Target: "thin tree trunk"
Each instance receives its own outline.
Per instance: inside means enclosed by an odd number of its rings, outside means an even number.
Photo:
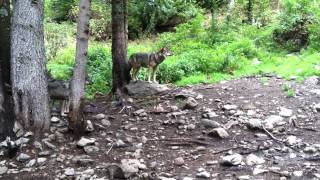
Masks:
[[[14,105],[14,109],[17,120],[21,123],[24,128],[35,132],[36,137],[39,137],[43,131],[48,131],[50,124],[50,115],[48,94],[46,73],[44,41],[43,18],[43,6],[44,8],[43,0],[15,0],[13,6],[13,12],[11,38],[11,72],[12,86]]]
[[[113,80],[113,86],[112,91],[120,101],[121,96],[124,91],[124,86],[129,83],[130,79],[130,68],[128,64],[127,59],[128,25],[128,18],[127,20],[128,12],[128,0],[112,0],[112,58],[113,66],[112,70]]]
[[[10,15],[11,17],[10,8],[10,0],[0,0],[0,45],[1,43],[0,50],[0,141],[4,140],[6,136],[13,136],[13,128],[14,118],[12,100],[12,96],[10,84]]]
[[[71,89],[72,93],[71,102],[70,125],[69,125],[71,129],[80,134],[83,129],[84,123],[83,114],[83,110],[81,104],[83,104],[84,97],[86,70],[87,59],[88,49],[89,27],[89,23],[90,15],[89,16],[90,8],[90,0],[81,0],[79,6],[79,12],[77,32],[76,56],[76,62],[73,74],[73,78],[71,84]]]

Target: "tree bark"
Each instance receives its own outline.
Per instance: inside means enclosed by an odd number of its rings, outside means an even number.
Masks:
[[[13,127],[14,119],[12,100],[12,96],[10,84],[10,27],[10,18],[11,14],[10,9],[10,0],[0,0],[0,45],[1,43],[0,50],[0,141],[4,140],[6,136],[13,136]]]
[[[50,117],[49,102],[47,84],[45,53],[44,45],[43,14],[43,6],[44,8],[43,0],[15,0],[13,6],[12,28],[11,35],[11,72],[12,86],[14,106],[14,110],[17,120],[24,128],[35,132],[35,136],[38,137],[45,131],[49,130],[50,122]]]
[[[130,82],[130,68],[128,64],[127,52],[128,44],[128,0],[112,0],[112,62],[113,66],[112,70],[113,80],[113,85],[112,91],[115,95],[116,93],[116,97],[119,101],[124,91],[124,86]]]
[[[77,32],[76,56],[76,62],[73,74],[73,78],[71,84],[71,90],[72,94],[71,101],[71,105],[70,122],[69,127],[75,132],[80,134],[83,129],[84,124],[82,104],[84,99],[85,91],[85,87],[86,67],[87,61],[89,32],[90,8],[90,0],[81,0],[79,6],[79,12]]]

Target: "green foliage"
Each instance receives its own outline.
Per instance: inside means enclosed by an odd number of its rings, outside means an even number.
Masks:
[[[103,94],[107,93],[111,90],[112,84],[112,61],[111,52],[110,54],[111,49],[103,47],[103,46],[98,45],[89,49],[89,51],[87,69],[89,77],[90,84],[87,86],[86,91],[87,97],[92,98],[93,98],[96,93],[98,92]]]
[[[284,4],[285,9],[279,18],[270,7],[274,6],[268,0],[255,1],[254,9],[255,25],[242,24],[241,20],[246,19],[244,11],[246,0],[237,0],[231,23],[225,21],[224,13],[219,15],[213,27],[207,17],[194,11],[197,7],[190,0],[191,5],[186,1],[181,0],[173,2],[169,0],[153,1],[145,1],[131,0],[130,4],[129,21],[130,37],[140,37],[145,33],[153,32],[160,26],[169,22],[174,17],[178,16],[187,21],[175,28],[175,32],[162,33],[157,38],[138,40],[129,43],[128,56],[137,52],[155,52],[164,47],[169,47],[174,55],[169,57],[159,66],[158,79],[161,83],[174,83],[180,86],[201,83],[211,83],[227,79],[255,74],[276,73],[288,79],[293,76],[297,76],[299,80],[312,75],[320,75],[319,51],[320,43],[319,16],[318,1],[313,1],[317,6],[298,7],[307,13],[297,12],[295,2],[309,3],[304,0],[292,0],[289,5]],[[48,68],[56,79],[68,79],[71,75],[74,61],[75,51],[74,25],[72,31],[68,30],[68,24],[61,24],[46,23],[46,36],[48,59]],[[102,45],[94,42],[90,44],[88,56],[89,60],[87,68],[90,83],[86,88],[86,96],[92,98],[97,92],[106,93],[111,90],[111,57],[110,44]],[[295,22],[295,17],[308,17],[310,22],[306,27],[309,34],[309,46],[294,54],[288,54],[287,47],[275,43],[273,35],[275,31],[285,32],[293,30],[291,24]],[[110,4],[104,5],[99,3],[103,0],[93,0],[93,18],[91,22],[91,33],[95,40],[103,40],[107,38],[105,35],[110,33],[108,29],[110,25]],[[146,71],[144,67],[139,74],[139,79],[146,79]],[[287,96],[293,96],[295,91],[286,90]],[[225,7],[221,6],[219,11],[223,12]],[[77,8],[70,10],[76,12]],[[240,8],[242,12],[237,12]],[[286,47],[284,49],[278,47]]]
[[[315,7],[319,7],[319,2],[315,1],[305,0],[283,0],[284,11],[282,13],[279,18],[280,22],[279,26],[275,29],[274,34],[275,41],[279,43],[281,46],[290,51],[299,51],[304,48],[308,45],[310,40],[309,36],[311,36],[311,41],[312,39],[314,45],[317,46],[314,42],[320,37],[319,33],[317,33],[320,29],[318,26],[319,24],[319,10]]]
[[[58,52],[56,56],[50,60],[49,61],[47,65],[48,69],[48,70],[53,77],[53,78],[58,79],[64,80],[69,79],[69,78],[72,74],[73,64],[74,66],[75,54],[75,49],[73,48],[68,48],[58,51]]]
[[[138,0],[134,0],[130,3],[129,14],[129,21],[135,24],[129,25],[130,28],[137,27],[137,25],[142,25],[142,29],[146,35],[147,34],[154,32],[156,27],[172,25],[176,25],[189,19],[195,16],[198,10],[192,0],[188,0],[189,2],[182,0],[178,0],[174,1],[170,0],[160,0],[154,1],[150,0],[144,1]],[[131,16],[134,18],[130,21]],[[172,20],[175,18],[177,20]]]
[[[284,84],[282,87],[283,92],[285,92],[285,93],[288,98],[293,97],[295,96],[295,92],[293,88],[289,85],[288,84]]]
[[[64,21],[68,20],[69,14],[70,11],[77,1],[75,0],[69,0],[65,1],[59,0],[48,0],[45,5],[45,12],[47,13],[46,15],[53,20],[58,21]]]
[[[56,56],[59,49],[62,49],[73,43],[75,40],[73,34],[75,34],[75,28],[72,24],[64,23],[59,24],[47,22],[44,27],[45,27],[45,40],[46,56],[47,60],[50,60]]]

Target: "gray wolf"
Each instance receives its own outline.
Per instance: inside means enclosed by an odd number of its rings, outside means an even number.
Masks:
[[[163,62],[166,58],[168,56],[172,55],[169,49],[165,47],[163,48],[161,48],[158,52],[154,53],[136,53],[131,55],[129,59],[129,65],[131,69],[132,67],[132,78],[135,82],[137,80],[137,76],[139,71],[141,67],[147,68],[147,72],[148,82],[151,82],[151,68],[153,71],[153,82],[157,83],[156,78],[156,74],[158,69],[158,65]]]
[[[62,116],[66,116],[66,113],[69,113],[70,100],[71,92],[70,85],[70,81],[59,80],[51,79],[53,78],[48,78],[48,88],[50,99],[54,106],[54,103],[56,100],[60,101],[60,109],[61,107],[60,114]]]

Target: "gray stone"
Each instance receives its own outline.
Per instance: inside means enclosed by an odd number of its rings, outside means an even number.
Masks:
[[[94,127],[91,121],[89,120],[87,120],[86,123],[86,132],[93,132],[94,131]]]
[[[194,109],[198,106],[198,102],[192,97],[188,97],[187,101],[185,102],[184,109]]]
[[[203,171],[198,173],[197,172],[196,177],[201,178],[206,178],[207,179],[211,177],[209,176],[211,176],[209,172],[205,171]]]
[[[276,126],[283,125],[286,123],[282,117],[280,116],[274,115],[269,116],[266,120],[265,118],[264,122],[266,129],[272,129]]]
[[[77,164],[84,166],[94,163],[94,159],[93,161],[88,155],[79,155],[81,156],[76,156],[72,158],[72,161]]]
[[[121,160],[121,164],[120,166],[124,173],[126,178],[128,178],[139,172],[139,169],[145,169],[146,167],[145,165],[141,164],[139,160],[137,159],[123,159]]]
[[[220,124],[217,122],[213,120],[207,119],[201,119],[201,123],[204,127],[211,128],[217,128],[222,127],[221,124]]]
[[[87,154],[93,154],[98,152],[99,150],[99,148],[95,146],[86,146],[85,145],[84,150]]]
[[[127,146],[126,143],[125,143],[120,139],[116,141],[115,146],[116,147],[126,147]]]
[[[222,165],[229,166],[236,166],[241,164],[242,162],[243,156],[239,154],[231,154],[233,155],[228,155],[223,157],[221,163]]]
[[[101,122],[102,125],[109,127],[111,126],[111,122],[110,121],[106,119],[102,119]]]
[[[196,125],[192,124],[188,124],[187,127],[188,130],[194,130],[196,127]]]
[[[74,168],[66,168],[64,172],[65,175],[68,176],[74,176],[75,174],[75,172]]]
[[[289,136],[286,138],[286,142],[289,143],[287,144],[291,146],[297,144],[298,142],[298,140],[296,136]]]
[[[303,171],[294,171],[293,174],[295,177],[302,177],[303,175]]]
[[[255,165],[259,165],[265,163],[265,160],[264,159],[257,156],[253,154],[251,154],[247,156],[246,160],[246,164],[250,166]]]
[[[16,159],[17,161],[24,162],[32,158],[30,157],[32,156],[26,155],[28,154],[21,153]]]
[[[24,144],[26,144],[31,140],[28,138],[22,137],[18,139],[15,141],[16,146],[17,145],[20,146]]]
[[[82,147],[94,144],[96,140],[95,138],[88,138],[82,137],[77,143],[78,146]]]
[[[175,159],[174,162],[175,165],[180,166],[184,165],[184,163],[185,163],[183,158],[181,157],[179,157]]]
[[[254,119],[249,119],[247,123],[247,125],[249,128],[256,129],[261,129],[263,125],[263,124],[261,119],[257,119],[253,118]]]
[[[42,144],[38,141],[36,141],[33,143],[35,147],[36,148],[42,151],[43,149]]]
[[[31,168],[29,167],[33,167],[36,163],[36,160],[34,159],[30,160],[26,165],[26,167]]]
[[[309,153],[312,154],[317,152],[317,149],[315,147],[311,146],[306,146],[308,147],[305,147],[304,151],[305,153]]]
[[[47,160],[47,158],[38,158],[37,161],[38,164],[40,165],[44,164]]]
[[[279,115],[283,117],[288,117],[292,116],[293,112],[291,109],[288,109],[284,107],[282,107],[281,106]]]
[[[90,175],[94,175],[94,171],[95,173],[94,169],[88,169],[84,171],[83,174]]]
[[[151,83],[144,81],[136,81],[134,82],[132,81],[127,85],[125,87],[129,95],[134,96],[141,96],[146,97],[144,96],[149,96],[161,93],[169,90],[169,88],[167,86],[155,83]]]
[[[0,175],[2,175],[6,173],[7,173],[8,169],[8,167],[4,166],[2,167],[0,167]]]
[[[229,136],[228,132],[223,128],[216,128],[212,130],[209,134],[209,135],[213,136],[217,136],[224,139],[224,138],[228,138]]]
[[[144,109],[140,109],[132,113],[136,116],[139,116],[144,113],[145,113],[145,110]]]
[[[320,103],[318,105],[317,103],[314,107],[318,113],[319,111],[320,113]]]
[[[232,110],[236,110],[238,107],[235,105],[231,105],[227,104],[229,105],[225,105],[224,104],[223,109],[228,111]]]
[[[51,149],[56,150],[56,146],[46,140],[43,141],[43,142],[45,145]]]
[[[218,117],[218,115],[214,112],[209,112],[202,115],[203,119],[204,118],[212,119],[216,117]]]
[[[51,122],[53,123],[57,123],[61,120],[57,117],[53,116],[51,119]]]
[[[102,114],[97,114],[95,117],[95,119],[100,120],[101,119],[105,119],[106,117],[106,115],[101,113]]]

